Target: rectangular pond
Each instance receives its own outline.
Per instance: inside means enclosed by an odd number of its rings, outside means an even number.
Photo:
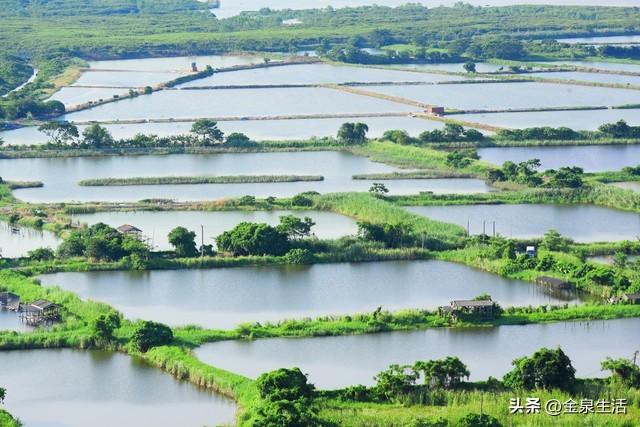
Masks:
[[[466,228],[469,223],[471,234],[481,234],[484,221],[487,234],[492,234],[495,220],[496,233],[506,237],[525,238],[540,237],[550,229],[556,229],[561,235],[583,242],[634,240],[640,235],[640,214],[589,205],[571,205],[505,204],[498,205],[423,206],[407,208],[412,212],[433,219],[455,223]]]
[[[640,192],[640,182],[619,182],[617,183],[612,183],[611,185],[617,186],[617,187],[634,191],[639,192]]]
[[[346,122],[358,122],[365,123],[369,128],[368,137],[381,137],[386,130],[397,129],[405,130],[413,136],[417,136],[424,131],[444,128],[442,122],[406,116],[392,116],[390,117],[359,117],[304,119],[219,121],[217,126],[226,134],[234,132],[240,132],[245,134],[255,141],[276,140],[294,140],[309,139],[313,137],[335,137],[341,125]],[[103,125],[116,139],[130,138],[140,133],[167,136],[185,134],[190,132],[193,122],[166,122],[162,123],[114,124]],[[37,127],[24,127],[13,130],[0,132],[0,137],[5,141],[5,145],[26,145],[43,144],[48,142],[48,137],[37,130]],[[88,126],[81,124],[78,128],[80,133]]]
[[[136,88],[155,85],[173,80],[181,76],[185,75],[184,73],[166,72],[123,71],[85,71],[80,77],[72,86],[118,86]]]
[[[464,68],[465,63],[461,62],[459,63],[439,63],[409,64],[402,64],[394,65],[394,67],[407,68],[405,69],[422,70],[427,71],[432,70],[452,72],[458,72],[463,73],[467,71]],[[508,67],[502,65],[484,62],[475,63],[476,67],[476,72],[481,73],[487,73],[499,71]],[[473,73],[468,75],[472,77]]]
[[[527,76],[548,79],[557,79],[571,81],[576,81],[602,83],[640,86],[640,76],[632,76],[616,74],[580,72],[544,72],[542,73],[535,73],[527,74]]]
[[[435,82],[459,80],[463,80],[463,77],[392,70],[352,66],[328,64],[302,64],[296,65],[283,66],[219,73],[207,78],[193,81],[179,87],[197,87],[219,85],[248,85],[311,84],[361,82],[365,83],[376,82]]]
[[[640,43],[640,35],[626,35],[622,36],[604,36],[586,37],[564,38],[557,39],[558,42],[565,43],[576,44],[574,43],[587,44],[619,44],[636,43]]]
[[[230,400],[198,388],[192,384],[175,380],[170,375],[148,365],[142,361],[122,354],[96,351],[59,350],[0,351],[0,365],[2,369],[2,382],[7,391],[4,407],[28,427],[76,427],[151,426],[160,427],[218,425],[233,422],[235,413],[235,404]]]
[[[141,58],[95,61],[89,61],[89,68],[100,70],[121,70],[145,72],[163,72],[186,73],[191,72],[191,65],[194,61],[200,70],[204,70],[208,64],[214,68],[225,68],[240,65],[245,65],[263,62],[263,57],[259,56],[243,55],[200,55],[196,56],[161,57],[149,58]]]
[[[94,88],[67,86],[54,93],[49,99],[62,102],[66,107],[75,106],[86,103],[106,100],[111,99],[115,96],[124,96],[128,95],[128,89],[118,88]]]
[[[552,107],[607,106],[616,106],[637,103],[639,98],[637,91],[624,89],[568,85],[548,83],[527,82],[523,83],[487,83],[465,84],[409,86],[370,86],[367,90],[410,99],[429,104],[441,105],[446,107],[465,110],[484,109],[495,110]]]
[[[418,111],[418,107],[353,94],[325,88],[305,87],[303,88],[269,89],[230,89],[208,90],[164,90],[153,94],[101,105],[91,109],[65,115],[63,119],[71,121],[119,120],[136,119],[157,119],[215,117],[277,116],[286,115],[409,112]]]
[[[52,232],[25,227],[20,226],[10,225],[6,222],[0,221],[0,256],[7,258],[14,258],[24,256],[30,251],[39,248],[48,247],[52,249],[56,248],[60,241]]]
[[[301,192],[314,190],[322,193],[352,191],[368,191],[372,181],[351,179],[354,174],[385,173],[399,170],[346,152],[322,152],[232,153],[205,155],[130,156],[124,157],[10,159],[0,159],[0,168],[3,178],[9,180],[35,180],[44,182],[45,187],[13,191],[14,195],[22,200],[36,202],[85,201],[136,201],[148,198],[166,198],[184,201],[199,200],[212,200],[236,196],[253,195],[257,197],[280,196],[291,196]],[[196,176],[200,175],[323,175],[324,181],[310,182],[245,184],[165,185],[108,187],[85,187],[77,185],[80,180],[92,178],[118,178],[140,176]],[[491,190],[483,181],[472,179],[451,179],[411,180],[389,180],[386,184],[392,194],[413,194],[422,191],[433,191],[438,193],[485,192]]]
[[[153,247],[162,250],[173,250],[168,241],[167,235],[175,227],[182,226],[197,233],[197,242],[201,241],[201,226],[204,226],[204,238],[205,244],[215,244],[214,239],[223,232],[231,229],[241,222],[256,222],[277,225],[282,215],[293,215],[300,218],[311,217],[316,224],[312,229],[312,234],[321,239],[329,239],[356,234],[358,229],[355,219],[329,212],[317,211],[220,211],[216,212],[190,211],[125,211],[123,212],[101,212],[93,214],[74,215],[72,220],[92,224],[100,222],[110,225],[114,228],[124,224],[131,224],[142,230],[142,234],[150,241]]]
[[[557,169],[564,166],[577,166],[582,168],[587,172],[615,171],[627,166],[637,166],[640,161],[640,145],[589,145],[587,146],[543,146],[521,147],[494,147],[478,149],[478,153],[482,159],[496,165],[501,165],[506,161],[521,162],[536,158],[541,161],[541,170],[552,169]]]
[[[630,125],[640,125],[640,109],[601,109],[599,110],[587,110],[532,112],[519,112],[472,114],[452,115],[451,118],[509,128],[520,128],[548,126],[553,127],[568,127],[575,130],[597,130],[599,126],[609,123],[614,123],[622,119]]]
[[[557,65],[555,66],[571,65],[580,67],[593,68],[604,70],[616,71],[635,72],[640,73],[640,64],[628,63],[623,63],[595,61],[559,61],[555,62],[541,62],[542,64]]]
[[[628,337],[636,336],[640,326],[640,319],[581,322],[569,322],[520,326],[503,326],[490,328],[432,329],[423,331],[397,332],[352,336],[309,338],[260,339],[253,341],[230,341],[207,344],[195,350],[197,356],[204,362],[254,378],[263,372],[284,367],[299,367],[304,373],[308,373],[310,382],[321,388],[333,389],[358,384],[373,385],[375,375],[392,364],[412,364],[419,360],[439,359],[449,356],[457,356],[467,365],[471,373],[471,380],[483,380],[491,376],[500,378],[512,368],[511,363],[513,359],[531,354],[542,347],[552,348],[561,347],[571,360],[578,376],[596,377],[605,375],[600,369],[600,362],[607,357],[618,358],[631,356],[636,348],[636,342]]]
[[[40,277],[44,286],[58,286],[78,294],[83,298],[107,302],[123,313],[128,319],[140,318],[158,321],[172,325],[194,324],[215,328],[231,328],[243,322],[276,321],[293,318],[314,317],[330,314],[348,314],[373,311],[380,306],[390,310],[406,308],[425,308],[434,309],[455,299],[468,299],[487,292],[503,306],[572,303],[579,303],[582,299],[576,294],[553,295],[533,283],[506,279],[458,264],[436,261],[320,264],[309,266],[277,266],[136,272],[101,272],[48,274]]]

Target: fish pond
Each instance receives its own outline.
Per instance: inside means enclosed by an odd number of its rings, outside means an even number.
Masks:
[[[289,318],[315,317],[330,314],[348,314],[373,311],[381,305],[384,309],[421,308],[434,309],[441,305],[446,305],[453,299],[469,299],[487,292],[503,306],[578,303],[585,297],[570,293],[558,294],[528,282],[507,279],[458,264],[439,261],[418,261],[414,262],[392,261],[394,262],[321,264],[309,266],[276,266],[135,272],[98,272],[49,274],[40,276],[43,286],[59,286],[85,298],[109,303],[129,318],[149,319],[173,325],[195,324],[213,328],[231,328],[243,322],[266,321],[277,321]]]
[[[471,373],[471,380],[484,380],[491,376],[500,378],[511,369],[512,360],[532,353],[542,347],[552,348],[561,347],[571,360],[578,377],[592,377],[608,375],[600,370],[600,362],[607,357],[617,358],[630,356],[637,349],[635,340],[630,340],[629,336],[636,336],[640,326],[640,319],[623,319],[619,320],[541,324],[531,325],[450,329],[444,328],[421,331],[383,333],[353,336],[289,339],[260,339],[253,341],[231,341],[206,344],[195,350],[197,356],[204,362],[254,378],[263,372],[282,367],[296,366],[309,375],[310,382],[321,388],[340,388],[356,384],[373,385],[375,375],[392,364],[412,364],[419,360],[439,359],[448,356],[457,356],[467,365]]]

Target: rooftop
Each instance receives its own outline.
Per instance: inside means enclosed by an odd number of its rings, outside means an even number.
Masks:
[[[138,233],[143,231],[141,230],[136,227],[129,224],[125,224],[118,227],[117,226],[117,231],[119,231],[121,233],[129,233],[133,232]]]
[[[480,307],[493,306],[493,301],[489,300],[454,300],[451,304],[457,307]]]

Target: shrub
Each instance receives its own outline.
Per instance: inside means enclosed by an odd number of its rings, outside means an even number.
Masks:
[[[173,331],[167,326],[160,323],[149,321],[141,321],[136,325],[135,330],[132,336],[131,342],[134,348],[139,351],[144,352],[148,351],[150,348],[158,346],[169,345],[173,340]]]

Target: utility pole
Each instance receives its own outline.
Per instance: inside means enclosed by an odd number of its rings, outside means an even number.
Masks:
[[[496,235],[496,223],[497,222],[493,221],[493,234],[492,232],[494,239]]]
[[[470,221],[468,218],[467,225],[467,236],[470,236]]]
[[[634,353],[633,360],[634,365],[637,365],[637,358],[640,353],[640,351],[636,350]]]
[[[483,233],[481,234],[486,235],[486,222],[487,221],[483,220]]]
[[[201,263],[203,262],[204,254],[204,229],[202,224],[201,226]]]

